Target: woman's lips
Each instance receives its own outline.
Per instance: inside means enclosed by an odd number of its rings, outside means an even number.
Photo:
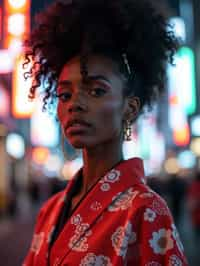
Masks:
[[[78,123],[73,123],[73,124],[68,126],[66,130],[67,134],[73,134],[84,133],[87,129],[88,131],[89,125],[85,123],[80,123],[76,122]]]

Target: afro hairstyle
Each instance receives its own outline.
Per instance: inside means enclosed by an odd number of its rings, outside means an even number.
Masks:
[[[29,92],[29,97],[34,99],[37,89],[42,85],[44,94],[43,101],[45,110],[46,106],[53,103],[56,97],[56,86],[59,75],[66,62],[77,55],[81,55],[98,54],[107,56],[115,60],[119,64],[120,70],[125,72],[123,65],[122,54],[126,53],[131,71],[132,75],[127,76],[128,89],[128,94],[133,94],[139,97],[142,111],[144,106],[151,106],[157,96],[163,93],[165,89],[166,77],[166,67],[167,63],[173,63],[173,58],[178,46],[178,42],[173,32],[173,29],[168,24],[167,16],[149,0],[68,0],[59,0],[50,5],[43,11],[37,14],[35,20],[35,25],[28,39],[24,42],[25,48],[25,56],[24,67],[26,68],[30,62],[34,62],[30,68],[25,72],[25,78],[32,77],[34,81]]]

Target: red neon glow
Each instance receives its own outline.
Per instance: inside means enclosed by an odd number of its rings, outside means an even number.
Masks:
[[[178,129],[178,128],[173,131],[173,139],[174,143],[178,146],[185,146],[189,144],[190,140],[190,132],[189,125],[187,124],[185,124],[182,128]]]
[[[4,48],[8,49],[9,48],[11,44],[13,39],[16,39],[16,37],[20,38],[22,40],[29,34],[30,28],[30,0],[7,0],[6,2],[5,0],[5,5],[4,26]]]
[[[43,147],[37,147],[33,149],[32,156],[33,161],[38,164],[44,164],[46,162],[49,155],[49,150],[47,148]]]

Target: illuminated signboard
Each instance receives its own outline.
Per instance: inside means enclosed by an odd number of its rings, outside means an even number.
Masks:
[[[59,137],[59,131],[58,124],[53,117],[48,114],[47,112],[43,112],[42,109],[42,105],[43,103],[41,99],[37,99],[36,107],[31,118],[31,141],[33,145],[38,146],[43,146],[51,148],[53,148],[58,145]]]
[[[168,70],[169,82],[169,94],[170,98],[169,100],[169,104],[176,98],[178,104],[182,106],[183,110],[186,114],[187,115],[191,115],[195,112],[196,108],[196,95],[195,72],[195,65],[194,54],[192,50],[188,47],[181,47],[175,57],[175,63],[174,61],[175,66],[169,66]]]
[[[24,79],[24,73],[23,64],[24,60],[23,56],[21,56],[16,59],[14,70],[13,72],[12,85],[12,115],[16,118],[30,118],[33,112],[35,104],[35,102],[28,99],[29,88],[30,88],[32,83],[32,79],[30,78],[27,80]]]
[[[7,117],[9,113],[9,103],[10,101],[8,93],[3,85],[0,82],[0,117]]]
[[[19,52],[21,48],[23,39],[29,34],[30,28],[30,0],[5,0],[4,2],[5,7],[4,30],[4,48],[9,49],[14,51],[12,52]]]

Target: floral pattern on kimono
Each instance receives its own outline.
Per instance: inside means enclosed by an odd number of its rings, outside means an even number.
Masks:
[[[57,194],[45,203],[40,212],[36,224],[32,244],[30,249],[24,261],[24,266],[123,266],[184,266],[188,265],[179,235],[170,212],[164,200],[147,186],[144,181],[144,173],[142,161],[138,158],[134,158],[121,162],[110,171],[103,177],[99,181],[84,198],[81,203],[64,225],[62,230],[55,241],[50,248],[51,238],[62,209],[68,198],[68,195],[72,189],[75,183],[75,179],[79,177],[80,170],[72,181],[68,185],[65,190]]]

